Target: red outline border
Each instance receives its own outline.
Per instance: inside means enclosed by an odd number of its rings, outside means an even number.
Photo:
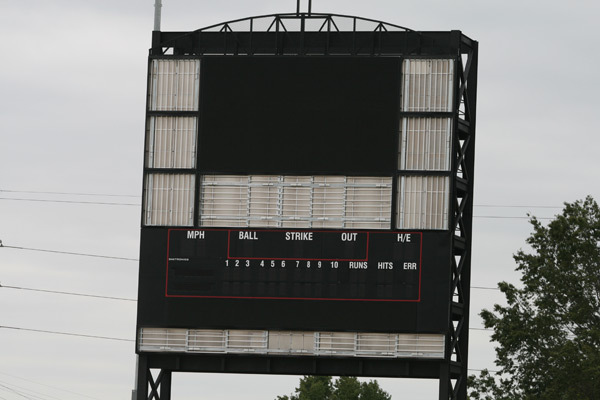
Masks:
[[[228,240],[227,259],[240,260],[244,259],[253,260],[262,260],[266,259],[271,260],[288,260],[311,261],[355,261],[359,262],[364,261],[368,261],[368,251],[370,231],[351,231],[358,233],[367,233],[365,255],[367,256],[363,259],[354,259],[332,258],[298,258],[294,257],[282,258],[276,258],[267,256],[263,257],[234,257],[230,255],[230,249],[231,233],[234,231],[239,232],[243,231],[252,232],[313,232],[340,233],[344,233],[349,231],[335,230],[337,231],[313,230],[293,230],[283,229],[279,230],[269,229],[228,229]]]
[[[407,231],[357,231],[349,230],[352,232],[367,233],[367,248],[366,250],[367,258],[363,260],[347,259],[311,259],[289,258],[257,258],[229,257],[230,237],[231,231],[243,231],[243,229],[205,229],[183,228],[168,229],[167,234],[166,279],[165,290],[165,297],[170,298],[200,298],[223,299],[249,299],[272,300],[297,300],[330,301],[354,301],[377,302],[421,302],[422,273],[423,263],[423,232]],[[241,296],[206,296],[184,295],[168,295],[168,288],[169,258],[170,246],[170,237],[171,231],[227,231],[228,235],[228,240],[227,259],[258,259],[281,260],[294,260],[311,261],[315,260],[326,261],[368,261],[369,245],[370,234],[396,234],[400,233],[411,234],[418,234],[420,237],[419,262],[418,299],[361,299],[327,298],[289,297],[263,297]],[[347,231],[338,231],[316,230],[317,231],[303,230],[313,232],[349,232]],[[251,231],[272,231],[277,232],[281,230],[269,230],[251,229]]]

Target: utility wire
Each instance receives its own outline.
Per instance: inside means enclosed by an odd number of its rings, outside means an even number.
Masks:
[[[2,375],[17,379],[37,385],[46,387],[63,392],[72,394],[94,400],[100,400],[100,399],[83,394],[64,389],[49,385],[37,382],[24,378],[9,374],[0,371],[0,375]]]
[[[495,219],[528,219],[532,218],[528,216],[492,216],[494,215],[488,216],[484,216],[474,215],[473,218]],[[553,217],[536,217],[536,219],[541,220],[551,220],[555,218]]]
[[[4,288],[27,291],[47,293],[65,295],[87,297],[104,299],[126,301],[137,302],[137,300],[132,298],[126,298],[110,296],[96,295],[91,294],[70,292],[60,291],[45,289],[31,288],[14,286],[4,285],[0,284],[0,288]],[[473,289],[498,290],[498,288],[486,287],[470,287]]]
[[[109,202],[87,201],[63,200],[42,199],[20,198],[16,198],[0,197],[0,200],[37,202],[52,203],[80,204],[97,205],[124,206],[130,206],[141,207],[141,203],[129,203]],[[474,215],[473,218],[496,219],[529,219],[529,216],[505,216],[485,215],[481,216],[477,215]],[[553,219],[553,217],[537,217],[541,220],[549,219]],[[522,207],[520,206],[514,206],[517,207]]]
[[[130,258],[113,256],[84,253],[70,252],[54,250],[43,249],[15,246],[4,245],[0,239],[0,248],[9,248],[13,249],[33,251],[53,253],[60,254],[73,255],[91,257],[100,258],[121,260],[130,261],[139,261],[139,259]]]
[[[61,254],[83,256],[102,258],[123,260],[130,261],[139,261],[139,259],[111,256],[95,254],[82,253],[51,250],[25,247],[11,246],[3,245],[0,239],[0,248],[10,248],[14,249],[35,251],[55,253]],[[38,289],[24,288],[16,287],[4,286],[0,284],[0,287],[4,287],[16,289],[31,290],[53,292],[55,291]],[[475,286],[471,286],[472,289],[493,290],[500,290],[499,288],[491,287]],[[67,293],[66,292],[61,294],[67,294],[87,296],[85,294]],[[98,297],[105,298],[105,296],[89,296],[94,297]],[[130,299],[122,299],[125,300],[134,300]],[[62,293],[60,292],[55,292],[56,293]]]
[[[560,206],[536,205],[503,205],[483,204],[475,204],[474,207],[493,208],[535,208],[556,209],[561,209],[564,207]]]
[[[22,393],[27,393],[27,395],[32,396],[33,396],[38,399],[46,400],[50,399],[59,400],[63,400],[59,398],[51,395],[42,393],[38,391],[24,387],[16,385],[15,384],[2,381],[0,381],[0,383],[6,385],[5,387],[10,386],[11,388],[18,389]]]
[[[6,288],[20,290],[38,292],[57,294],[66,295],[86,297],[105,299],[126,301],[137,302],[137,299],[107,296],[78,293],[51,290],[30,288],[13,286],[9,286],[0,284],[0,288]]]
[[[71,252],[60,251],[25,247],[11,246],[3,245],[0,239],[0,248],[10,248],[14,249],[35,251],[46,252],[70,255],[84,256],[102,258],[123,260],[130,261],[139,261],[139,259],[94,254]],[[106,298],[111,298],[104,296],[94,296],[92,295],[52,291],[48,290],[25,288],[18,287],[4,286],[0,284],[0,287],[4,287],[9,288],[26,290],[39,291],[44,291],[54,293],[66,294],[75,295],[95,297]],[[499,291],[501,289],[494,287],[471,286],[472,289],[493,290]],[[136,301],[132,299],[116,298],[114,299]]]
[[[11,392],[19,396],[29,400],[35,400],[30,397],[24,395],[16,390],[4,385],[0,384],[0,388],[4,388],[5,391]]]
[[[113,194],[91,193],[67,192],[45,191],[28,191],[8,190],[0,189],[0,192],[13,193],[41,194],[62,195],[86,196],[112,197],[125,197],[138,198],[141,196],[137,195]]]
[[[63,203],[74,204],[83,204],[104,205],[108,205],[131,206],[138,206],[136,207],[142,206],[138,203],[128,203],[106,202],[79,201],[65,200],[59,200],[41,199],[19,198],[14,198],[0,197],[0,200],[26,201],[35,202]]]
[[[24,331],[61,335],[80,337],[108,340],[118,341],[135,342],[135,340],[131,339],[127,339],[101,336],[81,334],[74,333],[43,330],[26,328],[7,326],[1,326],[0,324],[0,329],[4,329]]]
[[[0,329],[4,328],[5,329],[25,331],[40,333],[63,335],[90,338],[95,339],[112,340],[117,341],[136,342],[132,339],[128,339],[109,337],[93,335],[79,334],[75,333],[63,332],[44,330],[16,327],[6,326],[1,326],[0,324]],[[469,328],[469,330],[486,331],[492,331],[492,329],[480,328]]]
[[[105,193],[90,193],[72,192],[50,191],[21,190],[12,190],[0,189],[0,192],[11,193],[41,194],[62,195],[85,196],[112,197],[120,197],[139,198],[140,195],[117,194]],[[561,209],[563,206],[539,205],[513,205],[491,204],[474,204],[474,207],[493,208],[538,208],[557,209]]]
[[[9,391],[17,395],[29,400],[36,400],[31,397],[25,395],[19,391],[16,390],[10,387],[0,383],[0,387],[4,388],[6,390],[4,391]],[[39,397],[38,398],[39,400]]]

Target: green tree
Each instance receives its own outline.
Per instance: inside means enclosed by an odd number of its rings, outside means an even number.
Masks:
[[[362,400],[391,400],[391,396],[386,392],[380,388],[378,383],[375,379],[374,381],[364,382],[361,383],[361,389],[359,399]]]
[[[367,382],[359,382],[356,377],[341,377],[332,382],[332,376],[306,376],[301,378],[299,386],[295,389],[295,393],[290,395],[278,396],[276,400],[391,400],[391,396],[381,388],[376,380]]]
[[[527,240],[530,250],[519,250],[514,256],[518,270],[522,273],[520,289],[506,282],[500,282],[499,287],[506,297],[506,306],[494,305],[493,310],[484,310],[480,313],[486,328],[493,328],[492,340],[497,342],[495,363],[499,370],[495,375],[487,371],[469,378],[471,399],[500,400],[558,399],[563,400],[600,399],[600,210],[597,204],[590,196],[583,200],[565,204],[563,211],[546,226],[533,216],[530,221],[534,230]]]
[[[352,377],[342,376],[337,379],[334,384],[334,391],[331,400],[359,400],[361,393],[361,384],[356,377]]]
[[[299,386],[295,389],[295,393],[289,396],[278,396],[276,400],[319,400],[330,399],[333,392],[332,380],[332,376],[304,376],[300,381]]]

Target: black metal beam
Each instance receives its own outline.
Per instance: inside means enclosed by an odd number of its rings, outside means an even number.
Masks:
[[[172,49],[175,55],[332,55],[354,55],[375,56],[390,55],[455,57],[458,52],[460,43],[457,39],[457,31],[441,32],[385,31],[332,31],[328,30],[319,32],[234,32],[230,31],[212,32],[199,31],[191,32],[154,32],[151,56],[162,56],[168,49]]]
[[[444,360],[436,359],[381,359],[333,357],[292,356],[214,354],[180,354],[144,353],[139,359],[145,358],[149,369],[157,369],[173,372],[253,373],[287,375],[301,375],[309,373],[316,375],[383,377],[397,377],[435,379],[439,377],[440,365],[444,364]]]

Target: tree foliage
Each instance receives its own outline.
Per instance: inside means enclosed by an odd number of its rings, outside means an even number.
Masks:
[[[391,400],[391,396],[381,388],[376,380],[367,382],[359,382],[356,377],[340,377],[333,382],[331,376],[304,376],[300,381],[299,386],[295,389],[295,393],[290,395],[278,396],[276,400]]]
[[[534,230],[527,240],[530,250],[519,250],[514,256],[518,269],[522,274],[520,288],[505,282],[499,282],[499,287],[506,297],[506,306],[494,305],[493,310],[483,310],[480,314],[484,321],[485,327],[493,329],[492,340],[498,343],[495,362],[500,371],[496,376],[484,370],[478,377],[470,376],[470,398],[490,400],[549,399],[600,399],[600,210],[597,204],[590,196],[584,200],[565,204],[562,214],[558,215],[546,226],[533,216],[530,221]]]

